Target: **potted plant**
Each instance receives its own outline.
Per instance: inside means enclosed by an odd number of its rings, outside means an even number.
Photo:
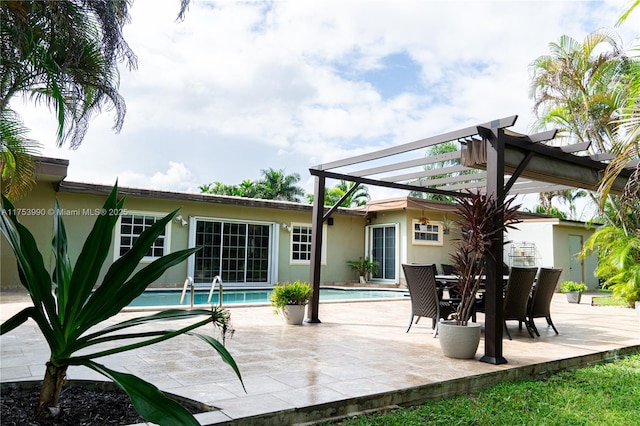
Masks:
[[[453,321],[445,321],[440,324],[439,329],[440,344],[445,355],[454,358],[474,358],[480,339],[480,324],[470,322],[476,302],[476,295],[479,289],[482,278],[486,271],[486,258],[491,255],[491,248],[496,244],[504,245],[504,241],[497,241],[498,236],[506,229],[514,229],[513,224],[517,223],[516,215],[520,205],[511,206],[515,198],[507,199],[504,204],[498,205],[494,197],[480,192],[474,192],[468,191],[469,195],[465,197],[457,197],[456,202],[456,211],[457,217],[454,221],[461,237],[454,239],[454,251],[450,255],[450,261],[458,272],[459,277],[453,285],[460,298]],[[500,214],[504,214],[502,226],[494,226],[496,219]]]
[[[54,255],[52,274],[48,271],[31,232],[18,221],[15,207],[2,195],[3,208],[0,212],[0,230],[15,253],[22,285],[26,288],[33,302],[33,306],[27,307],[0,325],[0,334],[5,334],[32,319],[45,337],[51,352],[46,368],[34,414],[34,421],[50,422],[60,415],[59,399],[69,366],[85,366],[108,378],[128,394],[135,409],[147,421],[160,424],[200,425],[191,413],[174,400],[170,399],[155,386],[131,374],[112,370],[94,359],[154,344],[182,334],[195,336],[209,344],[235,372],[242,383],[237,365],[222,343],[210,336],[193,331],[209,323],[221,328],[224,334],[228,332],[229,312],[218,307],[208,310],[167,310],[113,324],[104,323],[117,314],[169,268],[184,261],[200,248],[181,250],[164,256],[138,270],[139,264],[153,243],[176,214],[177,210],[159,220],[140,235],[130,250],[119,258],[106,272],[102,281],[98,286],[102,265],[111,252],[110,248],[119,214],[123,211],[124,199],[117,200],[116,184],[107,199],[90,232],[74,265],[72,265],[67,246],[68,240],[60,209],[56,200],[53,218],[54,226],[52,247]],[[198,321],[175,330],[167,329],[152,331],[127,332],[130,328],[155,322],[189,319],[199,317]]]
[[[377,274],[378,270],[378,262],[374,261],[371,261],[369,257],[361,257],[357,260],[347,261],[347,265],[353,270],[358,273],[360,282],[361,284],[365,284],[368,278],[371,273]]]
[[[585,283],[581,282],[569,281],[565,281],[561,283],[560,288],[561,293],[565,293],[568,303],[575,303],[579,304],[581,299],[582,292],[586,291],[587,287]]]
[[[274,288],[271,297],[271,303],[275,308],[275,312],[283,315],[285,322],[290,325],[301,325],[304,318],[305,307],[311,298],[313,291],[311,285],[306,282],[296,281],[292,283],[277,284]]]
[[[449,234],[451,229],[454,225],[452,220],[448,218],[447,214],[445,212],[445,214],[442,221],[443,229],[443,233],[444,235],[448,235]]]

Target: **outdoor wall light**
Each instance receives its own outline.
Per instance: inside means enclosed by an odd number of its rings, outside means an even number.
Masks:
[[[188,222],[184,220],[182,216],[180,214],[178,217],[177,215],[174,219],[175,222],[182,225],[184,227],[186,227],[188,224]]]
[[[291,231],[291,227],[288,225],[284,223],[282,223],[282,228],[286,231],[292,232]]]

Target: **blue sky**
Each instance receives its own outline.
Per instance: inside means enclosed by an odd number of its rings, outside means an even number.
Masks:
[[[175,22],[179,4],[177,0],[136,0],[131,10],[132,22],[125,27],[125,37],[139,58],[139,70],[132,72],[122,69],[120,90],[126,101],[128,113],[121,133],[112,132],[113,114],[106,110],[93,121],[84,142],[76,151],[54,146],[55,118],[49,110],[15,102],[34,138],[44,143],[43,155],[70,160],[69,180],[111,184],[118,178],[122,186],[197,192],[200,184],[217,181],[234,184],[246,179],[260,179],[260,170],[272,167],[301,175],[303,188],[313,191],[309,166],[427,137],[505,116],[520,115],[515,131],[528,132],[532,121],[528,65],[537,57],[548,53],[548,44],[565,33],[581,41],[587,33],[601,27],[612,27],[628,1],[510,1],[328,0],[222,1],[193,0],[184,22]],[[640,28],[639,11],[619,31],[630,47]],[[373,190],[374,197],[393,196],[384,190]]]

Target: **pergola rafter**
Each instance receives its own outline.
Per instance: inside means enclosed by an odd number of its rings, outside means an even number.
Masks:
[[[467,196],[469,189],[478,188],[493,195],[500,205],[508,195],[553,191],[574,188],[596,190],[607,164],[601,160],[608,156],[592,157],[575,155],[589,148],[588,143],[559,147],[544,144],[556,137],[556,131],[548,131],[530,135],[523,135],[506,129],[516,124],[517,116],[510,116],[485,123],[377,151],[319,165],[308,169],[315,178],[310,279],[314,289],[307,322],[318,323],[322,228],[323,223],[335,209],[327,209],[323,204],[327,179],[343,180],[360,184],[457,197]],[[503,267],[503,250],[501,246],[493,248],[491,256],[487,256],[487,270],[485,330],[485,353],[481,361],[497,364],[507,362],[502,353],[502,290],[498,291],[498,282],[502,283]],[[425,155],[426,149],[447,142],[461,143],[461,150],[429,157]],[[624,169],[612,185],[611,194],[621,194],[628,179],[631,175],[631,169]],[[502,218],[494,226],[502,225]]]

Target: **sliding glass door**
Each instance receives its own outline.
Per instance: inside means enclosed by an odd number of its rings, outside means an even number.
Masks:
[[[368,252],[372,260],[378,262],[378,272],[373,275],[373,279],[389,281],[397,281],[398,257],[398,231],[396,223],[388,225],[372,225],[367,227]]]
[[[199,283],[210,283],[216,275],[220,276],[223,283],[244,284],[269,284],[271,265],[271,249],[272,245],[271,225],[215,220],[197,219],[195,225],[194,245],[203,247],[194,256],[194,282]]]

